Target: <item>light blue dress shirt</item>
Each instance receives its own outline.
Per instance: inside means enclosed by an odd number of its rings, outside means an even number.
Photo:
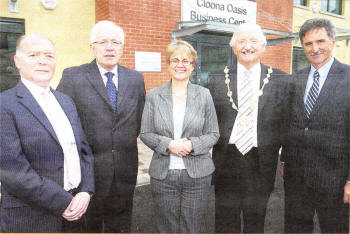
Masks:
[[[324,84],[328,75],[330,69],[334,61],[334,57],[333,56],[330,60],[319,69],[318,70],[320,76],[319,79],[319,86],[318,95],[319,95]],[[308,92],[309,94],[309,90],[310,90],[314,80],[313,75],[316,70],[311,64],[311,68],[309,73],[306,87],[304,95],[304,103],[306,103]]]

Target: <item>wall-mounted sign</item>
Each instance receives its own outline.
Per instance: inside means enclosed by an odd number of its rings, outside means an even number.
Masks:
[[[135,70],[139,71],[148,72],[161,72],[161,53],[157,52],[137,52],[136,50],[135,55]]]
[[[249,22],[256,23],[256,12],[257,6],[255,2],[244,0],[182,0],[181,11],[182,15],[181,16],[181,21],[210,21],[231,24],[237,25]]]

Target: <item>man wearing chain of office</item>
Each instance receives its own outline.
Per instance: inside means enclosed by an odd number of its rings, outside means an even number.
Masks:
[[[210,76],[209,86],[214,102],[218,118],[220,133],[220,138],[213,150],[213,157],[216,169],[214,176],[215,192],[215,232],[224,233],[259,233],[264,232],[264,223],[267,203],[274,186],[275,175],[279,152],[282,142],[283,125],[285,102],[285,88],[287,80],[287,74],[277,69],[266,66],[259,61],[265,51],[266,39],[259,24],[246,23],[238,26],[229,44],[237,58],[237,63],[227,66],[224,70]],[[241,211],[243,220],[243,227],[241,227]]]

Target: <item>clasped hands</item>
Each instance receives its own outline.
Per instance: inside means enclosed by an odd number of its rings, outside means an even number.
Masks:
[[[86,211],[88,207],[90,200],[90,194],[86,192],[78,192],[73,198],[68,206],[64,212],[63,211],[62,217],[68,221],[74,221],[79,220]]]
[[[176,156],[183,157],[188,155],[193,149],[192,143],[189,139],[185,138],[180,138],[182,139],[171,140],[168,146],[168,151],[169,149],[170,153]]]

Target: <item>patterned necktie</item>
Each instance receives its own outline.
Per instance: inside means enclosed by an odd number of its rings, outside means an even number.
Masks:
[[[238,102],[239,106],[239,110],[238,115],[236,121],[238,121],[239,131],[236,136],[235,144],[238,150],[244,155],[252,149],[253,145],[253,121],[254,99],[254,92],[252,84],[252,79],[249,71],[244,71],[244,80],[241,85],[240,88],[239,98]]]
[[[106,85],[107,92],[110,102],[111,105],[114,113],[118,112],[117,111],[117,90],[115,85],[112,79],[113,79],[114,73],[110,72],[105,73],[108,79]]]
[[[320,76],[317,70],[316,70],[313,75],[314,80],[312,85],[307,96],[307,99],[305,105],[305,109],[306,117],[309,119],[313,108],[316,102],[319,92],[319,76]]]

